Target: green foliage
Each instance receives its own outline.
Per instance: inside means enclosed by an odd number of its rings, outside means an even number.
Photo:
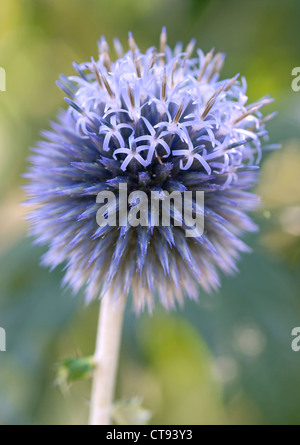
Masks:
[[[70,384],[79,380],[87,379],[92,377],[92,372],[95,367],[93,356],[89,357],[65,358],[59,363],[57,367],[56,378],[55,383],[64,391],[68,388]]]

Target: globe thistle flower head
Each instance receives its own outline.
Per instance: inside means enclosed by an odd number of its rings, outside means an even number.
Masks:
[[[167,34],[163,28],[158,49],[151,47],[144,54],[140,51],[131,33],[129,33],[129,50],[124,54],[119,40],[113,41],[117,58],[112,62],[107,41],[102,37],[99,43],[99,59],[74,65],[77,76],[61,76],[58,84],[66,95],[67,109],[59,113],[57,122],[51,122],[52,130],[43,132],[44,139],[33,150],[26,191],[35,207],[30,213],[31,232],[39,243],[49,246],[41,262],[52,268],[65,263],[64,282],[76,292],[85,285],[87,301],[110,292],[112,299],[132,290],[136,310],[152,309],[156,295],[167,309],[183,302],[184,295],[196,300],[199,284],[207,293],[219,287],[218,269],[228,274],[234,273],[240,253],[249,250],[240,238],[243,233],[256,230],[256,226],[246,213],[257,207],[259,200],[249,189],[256,183],[262,151],[269,148],[262,145],[267,136],[265,124],[273,115],[262,117],[261,108],[272,100],[266,97],[251,105],[247,105],[246,82],[237,75],[230,79],[220,80],[220,73],[225,57],[223,53],[195,51],[195,40],[191,41],[185,49],[178,43],[173,51],[167,44]],[[185,237],[184,224],[179,226],[175,203],[170,205],[171,224],[167,226],[154,224],[151,217],[145,225],[98,225],[96,218],[98,210],[105,216],[110,211],[109,204],[95,202],[97,196],[101,191],[117,193],[120,184],[126,184],[128,192],[144,191],[148,197],[154,191],[159,192],[163,202],[165,192],[204,192],[204,232],[192,238]],[[114,206],[115,215],[120,215],[122,206],[129,210],[135,208],[136,202],[125,203],[117,196]],[[193,197],[193,212],[200,212]]]

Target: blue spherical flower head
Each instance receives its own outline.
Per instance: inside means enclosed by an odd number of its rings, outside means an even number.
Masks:
[[[66,273],[63,281],[76,292],[85,285],[87,301],[110,292],[113,299],[132,290],[135,308],[139,311],[146,306],[151,310],[156,294],[166,309],[183,302],[184,295],[196,300],[199,283],[207,293],[219,286],[218,269],[228,273],[234,272],[240,253],[249,250],[240,238],[243,233],[256,230],[256,226],[247,214],[258,206],[258,197],[248,191],[258,180],[258,167],[263,149],[262,142],[268,136],[264,125],[272,116],[263,117],[260,109],[271,101],[268,97],[247,106],[246,81],[238,76],[222,81],[218,77],[224,61],[224,54],[211,51],[206,55],[200,50],[194,51],[195,41],[191,41],[185,50],[179,42],[173,51],[167,46],[165,29],[162,30],[159,50],[153,47],[142,53],[129,33],[129,51],[124,54],[119,41],[113,42],[118,59],[112,63],[104,36],[99,43],[99,60],[74,65],[78,76],[62,77],[58,83],[67,96],[68,108],[59,114],[57,123],[51,123],[52,130],[42,133],[45,139],[34,148],[28,175],[30,182],[26,187],[30,202],[35,204],[35,209],[30,213],[31,231],[39,243],[48,245],[49,249],[43,258],[43,264],[53,268],[64,262]],[[113,210],[117,216],[124,210],[133,210],[139,200],[123,201],[118,193],[120,184],[125,184],[128,192],[143,191],[148,198],[155,190],[163,203],[166,192],[192,192],[193,213],[204,212],[204,231],[197,236],[188,237],[174,203],[170,202],[170,225],[156,224],[153,217],[146,219],[146,224],[98,225],[97,218],[98,211],[105,217]],[[116,201],[99,203],[96,199],[100,192],[114,192]],[[197,206],[194,192],[204,192],[204,209]],[[156,216],[160,222],[160,206]]]

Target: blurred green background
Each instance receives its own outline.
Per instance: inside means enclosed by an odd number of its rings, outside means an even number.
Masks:
[[[291,328],[300,325],[299,265],[300,243],[300,94],[291,90],[292,68],[300,65],[300,0],[228,0],[113,0],[0,0],[0,66],[5,67],[7,78],[6,92],[0,92],[0,175],[1,193],[0,216],[0,324],[7,332],[7,352],[0,352],[0,424],[83,424],[87,422],[90,381],[77,382],[66,395],[54,386],[55,364],[64,357],[93,354],[98,302],[85,307],[82,294],[75,298],[60,287],[61,271],[49,272],[39,266],[40,248],[34,247],[26,236],[26,225],[23,219],[24,210],[19,204],[23,197],[20,187],[29,149],[39,137],[39,130],[48,126],[48,121],[63,104],[63,96],[54,83],[60,73],[72,74],[72,61],[82,62],[97,54],[96,40],[104,33],[109,43],[115,35],[126,45],[128,30],[132,30],[141,50],[157,44],[162,24],[167,26],[169,44],[173,46],[178,38],[186,42],[196,36],[198,45],[207,52],[213,46],[226,52],[227,56],[223,77],[230,77],[239,72],[247,77],[249,101],[253,101],[269,92],[276,100],[265,112],[279,111],[279,115],[269,126],[272,142],[282,142],[282,150],[268,155],[264,161],[258,190],[263,199],[263,207],[254,215],[262,230],[247,240],[254,252],[243,257],[237,277],[222,277],[222,290],[211,297],[200,293],[198,303],[187,302],[183,311],[166,313],[158,307],[153,316],[145,314],[136,318],[129,303],[126,314],[116,398],[143,397],[143,406],[153,413],[151,424],[300,424],[300,354],[291,350]]]

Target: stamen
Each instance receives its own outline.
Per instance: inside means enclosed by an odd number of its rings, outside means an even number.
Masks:
[[[187,46],[185,52],[186,54],[186,58],[189,59],[191,57],[195,47],[196,41],[196,39],[191,39],[191,40]]]
[[[134,53],[134,62],[137,74],[138,77],[141,78],[141,68],[139,59],[136,58],[136,53]]]
[[[162,31],[160,37],[160,53],[164,53],[160,56],[160,64],[164,64],[165,60],[165,50],[167,42],[167,34],[165,25],[162,29]]]
[[[64,98],[64,99],[68,104],[69,105],[79,113],[83,115],[86,115],[85,111],[76,103],[72,100],[67,97]]]
[[[245,118],[250,115],[256,112],[261,107],[256,106],[251,108],[246,112],[244,113],[239,117],[232,122],[232,125],[234,125],[238,123]]]
[[[157,56],[157,51],[156,47],[153,51],[153,53],[148,69],[149,72],[153,67],[155,63]]]
[[[223,91],[223,86],[219,87],[217,91],[213,94],[209,100],[207,101],[205,110],[204,111],[201,116],[201,119],[205,119],[205,118],[215,103],[216,101],[217,96]]]
[[[162,79],[162,85],[161,100],[164,101],[165,101],[166,97],[166,91],[167,81],[166,68],[164,68]]]
[[[238,147],[242,145],[244,145],[252,140],[249,136],[248,138],[246,138],[242,140],[232,143],[226,147],[225,146],[224,150],[228,150]]]
[[[80,76],[82,78],[87,81],[87,77],[86,76],[80,67],[76,62],[73,62],[73,66],[74,68]],[[86,67],[88,70],[90,69],[86,66]]]
[[[183,110],[184,104],[184,102],[182,102],[179,106],[179,107],[173,120],[174,123],[177,124],[181,116]]]
[[[131,87],[128,83],[127,87],[130,101],[132,108],[135,108],[135,102],[133,92]]]
[[[207,68],[212,59],[214,51],[214,48],[212,48],[209,53],[207,53],[206,57],[205,57],[203,65],[198,77],[197,80],[199,83],[202,80],[203,76],[204,75]]]
[[[206,82],[210,82],[209,81],[214,74],[218,74],[221,70],[223,65],[224,59],[224,53],[225,52],[221,51],[220,52],[216,54],[212,63],[211,70],[210,69],[208,76],[207,74]]]
[[[104,85],[108,93],[112,100],[114,98],[114,94],[113,91],[112,91],[107,79],[105,75],[103,74],[101,74],[101,78]]]
[[[266,116],[261,120],[261,124],[265,124],[266,123],[272,119],[276,116],[277,116],[278,113],[276,112],[274,112]]]
[[[224,92],[227,92],[234,84],[238,78],[240,74],[239,73],[231,79],[224,88]]]
[[[131,145],[131,149],[132,153],[136,153],[137,146],[136,145],[135,141],[133,140]]]
[[[266,123],[272,119],[279,113],[276,112],[274,112],[266,116],[260,120],[260,125],[262,125]],[[253,131],[257,128],[256,127],[255,125],[248,128],[248,131]],[[257,109],[259,108],[261,107],[257,107]]]
[[[186,66],[187,59],[185,56],[181,64],[178,77],[180,81],[183,79]]]
[[[205,145],[203,144],[201,145],[200,145],[196,147],[194,147],[192,151],[194,154],[198,154],[199,153],[204,149],[205,149]],[[203,151],[206,153],[206,150]]]
[[[108,52],[104,52],[103,55],[103,64],[107,71],[107,72],[111,72],[111,60]]]
[[[259,101],[253,104],[248,105],[246,108],[248,110],[255,107],[258,107],[259,109],[273,102],[274,100],[274,99],[266,97],[259,100]]]
[[[118,38],[114,38],[113,40],[114,46],[115,51],[118,57],[118,58],[122,58],[124,53],[123,48],[121,44],[119,39]]]
[[[109,48],[105,38],[105,36],[102,36],[100,41],[99,44],[99,52],[102,57],[103,55],[103,64],[107,70],[107,71],[111,71],[111,62],[109,54]]]
[[[99,72],[99,71],[95,62],[94,58],[92,57],[91,59],[94,73],[97,81],[101,89],[103,89],[103,87],[101,79]]]
[[[223,92],[223,88],[221,85],[217,90],[211,97],[209,100],[209,101],[213,99],[217,98],[218,95],[222,92]]]
[[[161,158],[158,154],[156,157],[160,165],[163,165],[163,163]]]
[[[174,86],[174,76],[177,65],[177,60],[175,60],[173,64],[171,78],[172,89]]]
[[[206,107],[204,111],[201,116],[201,119],[205,119],[205,118],[215,103],[215,99],[213,98],[212,98],[207,102]]]
[[[103,36],[102,34],[101,39],[98,44],[99,51],[100,55],[101,55],[106,52],[108,53],[109,52],[109,48],[104,35]]]
[[[137,47],[135,41],[133,37],[132,32],[129,32],[128,35],[128,41],[129,47],[132,53],[132,57],[134,58],[134,55]]]

